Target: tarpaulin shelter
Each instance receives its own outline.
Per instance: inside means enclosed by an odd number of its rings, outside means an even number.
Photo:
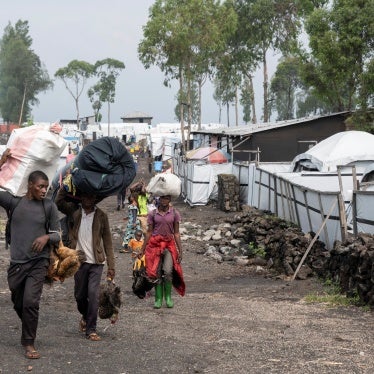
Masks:
[[[361,181],[362,182],[370,182],[374,184],[374,162],[370,164],[365,168]]]
[[[374,161],[374,135],[363,131],[345,131],[333,135],[317,144],[304,153],[298,155],[292,160],[290,171],[295,172],[304,170],[326,172],[336,171],[338,166],[356,165],[360,164],[365,166],[369,163]]]
[[[199,147],[201,148],[192,149],[186,153],[186,158],[190,160],[199,160],[204,161],[208,163],[214,164],[218,164],[225,163],[229,162],[231,158],[229,154],[223,150],[215,147]]]

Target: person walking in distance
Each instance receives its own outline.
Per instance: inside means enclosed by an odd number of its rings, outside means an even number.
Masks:
[[[185,286],[181,264],[182,258],[182,248],[179,227],[181,217],[178,211],[170,205],[171,199],[170,195],[160,196],[158,208],[148,214],[148,227],[145,238],[139,258],[145,253],[146,267],[146,272],[149,279],[156,283],[155,290],[155,299],[154,308],[158,309],[162,307],[163,297],[165,297],[166,306],[173,309],[174,303],[171,297],[172,286],[174,286],[178,293],[183,297],[185,293]]]
[[[58,193],[56,199],[56,205],[61,212],[72,217],[73,225],[69,227],[69,237],[72,248],[84,251],[87,259],[80,267],[74,276],[75,285],[74,288],[74,294],[77,304],[77,308],[81,315],[79,326],[79,330],[85,333],[87,339],[94,341],[98,341],[102,339],[96,332],[98,313],[100,284],[105,260],[107,263],[107,280],[113,280],[115,275],[115,265],[111,231],[107,214],[102,210],[96,206],[97,198],[95,194],[80,194],[81,203],[78,209],[75,203],[68,200],[66,190],[61,188]]]
[[[148,203],[149,195],[146,191],[146,187],[145,183],[143,179],[140,180],[140,181],[130,186],[130,190],[131,192],[136,198],[138,209],[138,214],[137,219],[138,219],[140,223],[141,229],[144,233],[147,231],[147,225]]]
[[[122,188],[117,194],[117,211],[120,211],[121,207],[123,209],[125,208],[125,204],[126,198],[127,188]]]
[[[60,227],[57,207],[51,200],[46,198],[49,182],[47,175],[41,171],[33,171],[28,177],[27,191],[24,197],[15,197],[7,191],[0,191],[0,206],[11,212],[10,230],[11,234],[10,253],[10,263],[7,273],[7,278],[13,304],[15,310],[22,323],[21,334],[21,343],[25,351],[25,357],[29,359],[39,359],[40,355],[35,346],[39,317],[39,307],[43,288],[49,264],[50,252],[54,245],[58,245],[60,238]],[[0,162],[0,168],[5,161],[3,156]]]

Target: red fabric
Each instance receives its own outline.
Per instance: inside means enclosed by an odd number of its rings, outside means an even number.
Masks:
[[[148,242],[145,250],[146,266],[146,274],[151,280],[159,278],[158,269],[160,262],[161,256],[164,250],[167,249],[169,250],[172,256],[173,262],[173,285],[177,292],[183,297],[185,293],[185,286],[181,264],[177,262],[178,257],[178,253],[175,242],[173,238],[167,238],[160,235],[151,236]]]

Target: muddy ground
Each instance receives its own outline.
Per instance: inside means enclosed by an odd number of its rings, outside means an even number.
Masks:
[[[2,242],[0,248],[0,373],[22,373],[28,370],[37,373],[108,373],[112,374],[183,373],[213,373],[218,374],[243,373],[374,373],[374,360],[372,349],[374,345],[373,324],[373,313],[357,307],[329,307],[323,304],[311,304],[304,301],[304,296],[321,291],[321,283],[316,279],[289,281],[274,276],[254,266],[241,266],[226,262],[219,264],[212,259],[201,255],[203,243],[191,239],[183,243],[184,251],[183,267],[187,290],[183,298],[174,293],[175,308],[153,310],[153,295],[146,299],[141,300],[132,293],[131,262],[130,255],[119,253],[120,239],[115,239],[117,275],[116,282],[122,288],[123,304],[118,322],[111,326],[107,320],[98,320],[98,332],[104,339],[100,342],[89,342],[78,330],[79,315],[75,307],[72,278],[45,288],[41,303],[38,336],[36,344],[42,356],[39,360],[26,360],[20,345],[20,323],[12,307],[6,280],[6,270],[9,258]],[[217,210],[214,205],[190,208],[181,199],[173,203],[180,210],[183,221],[199,224],[204,228],[221,221],[232,214]],[[99,204],[108,212],[113,227],[123,224],[124,210],[116,211],[116,197],[110,197]],[[140,165],[140,175],[147,176],[144,165]]]

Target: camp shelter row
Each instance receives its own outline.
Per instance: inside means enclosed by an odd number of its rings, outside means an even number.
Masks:
[[[361,232],[374,234],[374,185],[370,188],[363,188],[364,170],[350,166],[342,167],[338,171],[325,173],[315,172],[290,172],[291,163],[248,163],[204,164],[193,161],[179,161],[174,159],[175,173],[182,179],[182,192],[186,202],[192,205],[206,205],[211,199],[216,200],[218,194],[217,179],[218,174],[232,174],[236,176],[240,185],[240,199],[241,203],[274,213],[281,218],[296,224],[305,232],[315,232],[328,248],[332,248],[335,240],[344,240],[348,232],[356,233]]]
[[[300,119],[277,122],[265,125],[255,125],[227,128],[213,128],[196,130],[192,130],[193,142],[193,148],[205,147],[209,146],[224,150],[231,155],[231,162],[247,165],[252,161],[271,162],[290,162],[299,154],[332,135],[346,130],[345,121],[349,113],[344,112],[323,116],[314,116]],[[204,160],[189,160],[181,155],[179,147],[175,144],[172,155],[173,165],[173,170],[183,181],[183,192],[189,205],[206,205],[210,199],[215,199],[217,192],[217,173],[231,173],[231,164],[210,164]]]
[[[186,202],[192,205],[203,205],[217,196],[217,175],[224,173],[236,175],[240,183],[240,199],[242,204],[248,204],[257,208],[271,211],[280,217],[297,224],[306,232],[318,232],[320,239],[326,243],[328,248],[332,248],[334,241],[344,239],[348,231],[374,233],[374,213],[369,207],[373,206],[374,192],[367,188],[359,189],[360,183],[364,181],[365,171],[374,159],[374,155],[368,155],[364,163],[349,163],[349,166],[323,172],[303,171],[296,173],[292,170],[292,160],[302,151],[308,140],[317,143],[324,139],[320,133],[313,134],[312,129],[320,127],[321,123],[315,118],[303,123],[293,122],[293,125],[285,125],[269,128],[263,132],[271,131],[266,135],[256,137],[260,143],[253,143],[253,148],[258,149],[261,159],[269,157],[271,162],[251,162],[235,158],[233,162],[222,164],[210,164],[203,161],[187,160],[176,153],[173,158],[173,170],[182,180],[182,189]],[[197,144],[233,147],[246,137],[247,142],[252,135],[234,135],[234,129],[228,134],[221,134],[210,132],[210,137],[200,131]],[[330,127],[331,134],[335,134],[339,129],[345,131],[345,114],[342,113],[334,116],[319,117],[324,127],[329,127],[325,121],[332,120],[334,132]],[[282,142],[276,142],[276,133],[292,129]],[[279,163],[277,148],[281,148],[286,162]],[[360,145],[352,144],[352,147],[360,148]],[[350,149],[346,147],[345,151],[349,153]],[[324,134],[329,135],[326,128]],[[339,165],[339,156],[336,161]],[[347,159],[342,156],[341,160]]]
[[[342,112],[333,114],[321,116],[313,116],[291,120],[281,121],[272,123],[235,127],[206,129],[196,130],[192,131],[193,137],[193,148],[211,146],[225,149],[230,152],[234,161],[252,161],[256,160],[264,162],[270,162],[291,161],[297,155],[304,152],[316,144],[334,134],[348,130],[345,122],[350,112]]]

